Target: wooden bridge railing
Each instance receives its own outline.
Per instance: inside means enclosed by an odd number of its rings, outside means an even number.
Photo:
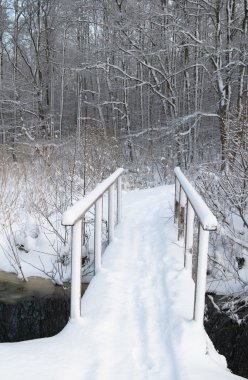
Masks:
[[[209,232],[217,230],[217,222],[216,218],[203,200],[181,171],[179,167],[176,167],[174,171],[175,175],[175,220],[178,219],[178,239],[184,238],[185,255],[184,256],[184,265],[192,274],[192,257],[194,228],[194,222],[195,216],[198,220],[198,241],[197,264],[197,273],[195,289],[195,297],[193,318],[197,321],[203,323],[205,303],[206,277],[207,269]]]
[[[91,192],[64,212],[62,219],[62,225],[72,227],[72,244],[71,273],[71,306],[70,317],[74,319],[80,317],[81,313],[81,268],[82,236],[82,222],[86,213],[91,207],[95,205],[94,241],[95,274],[100,269],[101,265],[101,257],[102,251],[101,247],[102,243],[102,202],[104,193],[108,190],[108,244],[112,241],[114,236],[115,216],[115,204],[114,200],[115,196],[115,185],[116,183],[117,203],[117,223],[119,223],[121,219],[121,176],[123,173],[124,169],[120,168],[100,184]]]

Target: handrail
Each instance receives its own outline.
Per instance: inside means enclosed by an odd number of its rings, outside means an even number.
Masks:
[[[205,230],[212,231],[216,230],[217,226],[217,220],[202,198],[200,196],[191,184],[184,175],[179,167],[174,168],[174,172],[190,203],[194,210],[197,215],[203,229]]]
[[[184,175],[179,167],[174,168],[175,178],[175,220],[178,219],[178,239],[185,237],[184,238],[184,267],[192,274],[192,256],[194,232],[194,221],[195,215],[198,219],[198,241],[197,264],[197,272],[195,288],[195,294],[193,318],[203,324],[205,301],[206,280],[208,253],[209,232],[217,229],[218,222],[216,218],[203,200]],[[185,211],[186,213],[186,220],[185,217]]]
[[[124,170],[123,168],[119,168],[111,175],[101,183],[97,185],[95,189],[87,195],[83,199],[78,201],[73,205],[65,211],[62,217],[62,225],[67,226],[73,226],[93,205],[109,188],[119,177],[123,174]]]
[[[94,255],[95,273],[98,272],[101,267],[102,245],[102,206],[103,196],[106,191],[108,191],[108,244],[114,239],[115,215],[115,209],[117,212],[117,225],[121,219],[121,191],[122,193],[121,179],[124,169],[120,168],[95,188],[94,190],[65,211],[62,217],[62,225],[72,227],[72,236],[71,243],[72,247],[71,260],[71,308],[70,317],[73,319],[78,319],[81,315],[81,277],[82,255],[82,225],[86,212],[95,204],[94,237]],[[117,203],[115,208],[114,195],[114,190],[115,184],[116,182]]]

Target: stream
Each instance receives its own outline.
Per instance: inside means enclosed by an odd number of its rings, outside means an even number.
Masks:
[[[68,284],[64,287],[54,285],[51,280],[35,277],[31,277],[25,282],[12,273],[7,273],[0,271],[0,342],[16,342],[26,340],[53,336],[63,329],[68,321],[70,312],[70,289]],[[86,289],[87,285],[82,285],[82,295]]]
[[[246,316],[248,315],[248,306],[238,299],[236,299],[238,312],[232,313],[230,316],[230,310],[223,310],[223,304],[229,301],[229,297],[225,296],[210,294],[206,294],[206,302],[204,326],[206,331],[218,352],[226,357],[228,368],[235,374],[248,379],[248,325]]]

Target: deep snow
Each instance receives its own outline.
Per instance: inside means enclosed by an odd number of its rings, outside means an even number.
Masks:
[[[176,227],[173,223],[173,185],[148,190],[136,191],[125,194],[124,199],[123,221],[116,229],[115,239],[105,252],[102,269],[91,282],[82,300],[82,319],[78,322],[70,321],[63,331],[55,337],[32,341],[0,345],[0,369],[1,379],[8,380],[64,380],[143,380],[147,379],[158,380],[197,380],[223,380],[239,378],[226,369],[225,359],[216,352],[202,327],[192,321],[193,297],[194,284],[190,276],[183,267],[183,248],[177,241]]]

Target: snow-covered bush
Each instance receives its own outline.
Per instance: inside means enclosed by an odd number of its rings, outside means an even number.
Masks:
[[[204,167],[199,171],[195,182],[198,189],[219,221],[219,227],[217,233],[212,234],[211,243],[211,250],[209,270],[209,289],[220,293],[231,294],[237,292],[241,292],[248,286],[248,210],[247,206],[248,192],[247,181],[248,155],[245,151],[239,153],[228,164],[225,171],[213,165],[211,167]]]
[[[106,138],[100,133],[91,128],[80,141],[74,139],[64,142],[50,144],[41,142],[33,145],[20,145],[15,163],[10,153],[6,149],[1,149],[2,164],[0,168],[0,269],[14,272],[24,278],[33,275],[49,277],[58,284],[69,280],[70,274],[70,229],[64,228],[61,224],[61,217],[64,211],[73,203],[81,198],[119,166],[119,148],[116,140]],[[85,223],[84,246],[90,251],[92,216],[86,219]],[[85,268],[86,273],[90,270]]]

